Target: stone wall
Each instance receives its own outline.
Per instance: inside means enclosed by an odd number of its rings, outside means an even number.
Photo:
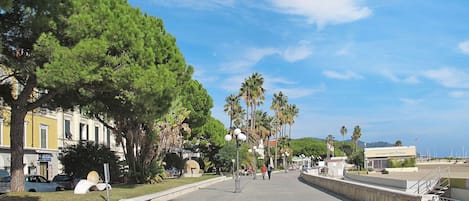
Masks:
[[[422,201],[422,195],[408,193],[396,190],[388,189],[365,184],[337,179],[329,178],[327,177],[310,175],[302,173],[301,178],[306,182],[310,184],[315,185],[328,190],[344,196],[352,200],[363,201],[397,201],[395,200],[404,201]]]

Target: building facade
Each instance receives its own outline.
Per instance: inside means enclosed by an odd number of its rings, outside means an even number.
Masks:
[[[117,144],[115,138],[110,129],[106,128],[103,124],[95,120],[87,118],[80,114],[79,110],[69,111],[64,111],[60,109],[53,111],[45,109],[39,109],[28,113],[25,118],[24,143],[24,174],[39,174],[51,180],[54,176],[62,172],[62,166],[58,159],[64,147],[83,141],[89,141],[98,144],[102,144],[112,149],[123,160],[123,150],[121,146]],[[10,128],[9,119],[4,117],[9,117],[9,112],[4,110],[5,114],[0,116],[0,169],[4,169],[10,171],[11,156],[10,147]]]
[[[397,147],[385,147],[369,148],[365,148],[364,153],[365,169],[372,169],[376,171],[379,171],[388,167],[388,163],[389,159],[403,160],[410,158],[416,158],[416,146],[399,146]]]

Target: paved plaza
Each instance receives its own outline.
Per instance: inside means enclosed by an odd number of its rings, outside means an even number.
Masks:
[[[256,201],[312,201],[316,200],[321,201],[336,201],[341,200],[345,201],[349,200],[333,193],[302,182],[299,178],[299,171],[291,171],[287,173],[281,172],[273,174],[271,180],[264,180],[259,175],[255,181],[251,176],[241,176],[241,193],[233,193],[234,187],[234,181],[233,179],[218,183],[215,184],[184,195],[172,200],[173,201]]]

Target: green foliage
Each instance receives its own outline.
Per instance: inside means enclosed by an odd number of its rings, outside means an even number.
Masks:
[[[194,133],[197,133],[192,136],[191,147],[185,147],[202,153],[203,153],[202,157],[205,164],[209,164],[211,166],[203,168],[208,168],[214,166],[219,167],[223,166],[216,156],[219,151],[226,143],[224,137],[228,132],[224,127],[223,123],[213,117],[209,117],[206,122],[202,127],[196,128]]]
[[[292,139],[290,143],[291,147],[293,151],[293,155],[298,155],[303,154],[307,156],[312,156],[310,155],[317,156],[322,156],[322,157],[326,155],[327,151],[325,142],[322,140],[317,140],[310,138],[302,138],[298,139]]]
[[[221,168],[222,168],[226,171],[231,171],[233,166],[233,165],[236,166],[236,161],[235,164],[232,163],[232,159],[236,159],[236,144],[235,142],[231,142],[229,143],[228,143],[220,149],[216,156],[218,160],[222,165]],[[245,144],[239,147],[239,163],[240,167],[242,166],[243,162],[244,160],[245,162],[248,158],[247,153],[248,153],[247,149],[249,148]]]
[[[203,126],[206,121],[212,116],[210,110],[213,106],[213,101],[206,90],[199,82],[195,80],[191,80],[186,84],[184,86],[181,93],[183,105],[186,108],[190,111],[189,118],[185,122],[189,124],[191,128],[195,129],[196,128]]]
[[[349,158],[349,162],[353,164],[362,168],[364,167],[364,152],[361,148],[360,150],[353,153]]]
[[[88,173],[93,170],[98,172],[102,179],[104,179],[103,163],[109,163],[111,181],[115,181],[121,176],[120,167],[118,163],[118,158],[115,153],[108,148],[102,145],[97,145],[91,142],[83,143],[83,142],[76,145],[72,145],[64,148],[62,155],[59,158],[64,167],[64,172],[75,177],[80,178],[86,178]]]
[[[401,159],[393,158],[388,159],[388,167],[391,168],[397,168],[412,167],[416,167],[416,161],[415,157],[412,157],[410,158]]]

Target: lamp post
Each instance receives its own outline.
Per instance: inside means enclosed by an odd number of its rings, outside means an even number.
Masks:
[[[287,173],[286,160],[289,155],[289,154],[286,150],[283,154],[282,152],[283,160],[283,164],[284,172]]]
[[[235,184],[235,188],[234,193],[240,193],[241,191],[240,184],[239,165],[239,142],[242,141],[246,141],[247,137],[244,133],[242,133],[240,129],[236,128],[233,132],[234,137],[236,141],[236,167]],[[233,137],[232,135],[228,134],[224,136],[226,141],[231,141]]]

